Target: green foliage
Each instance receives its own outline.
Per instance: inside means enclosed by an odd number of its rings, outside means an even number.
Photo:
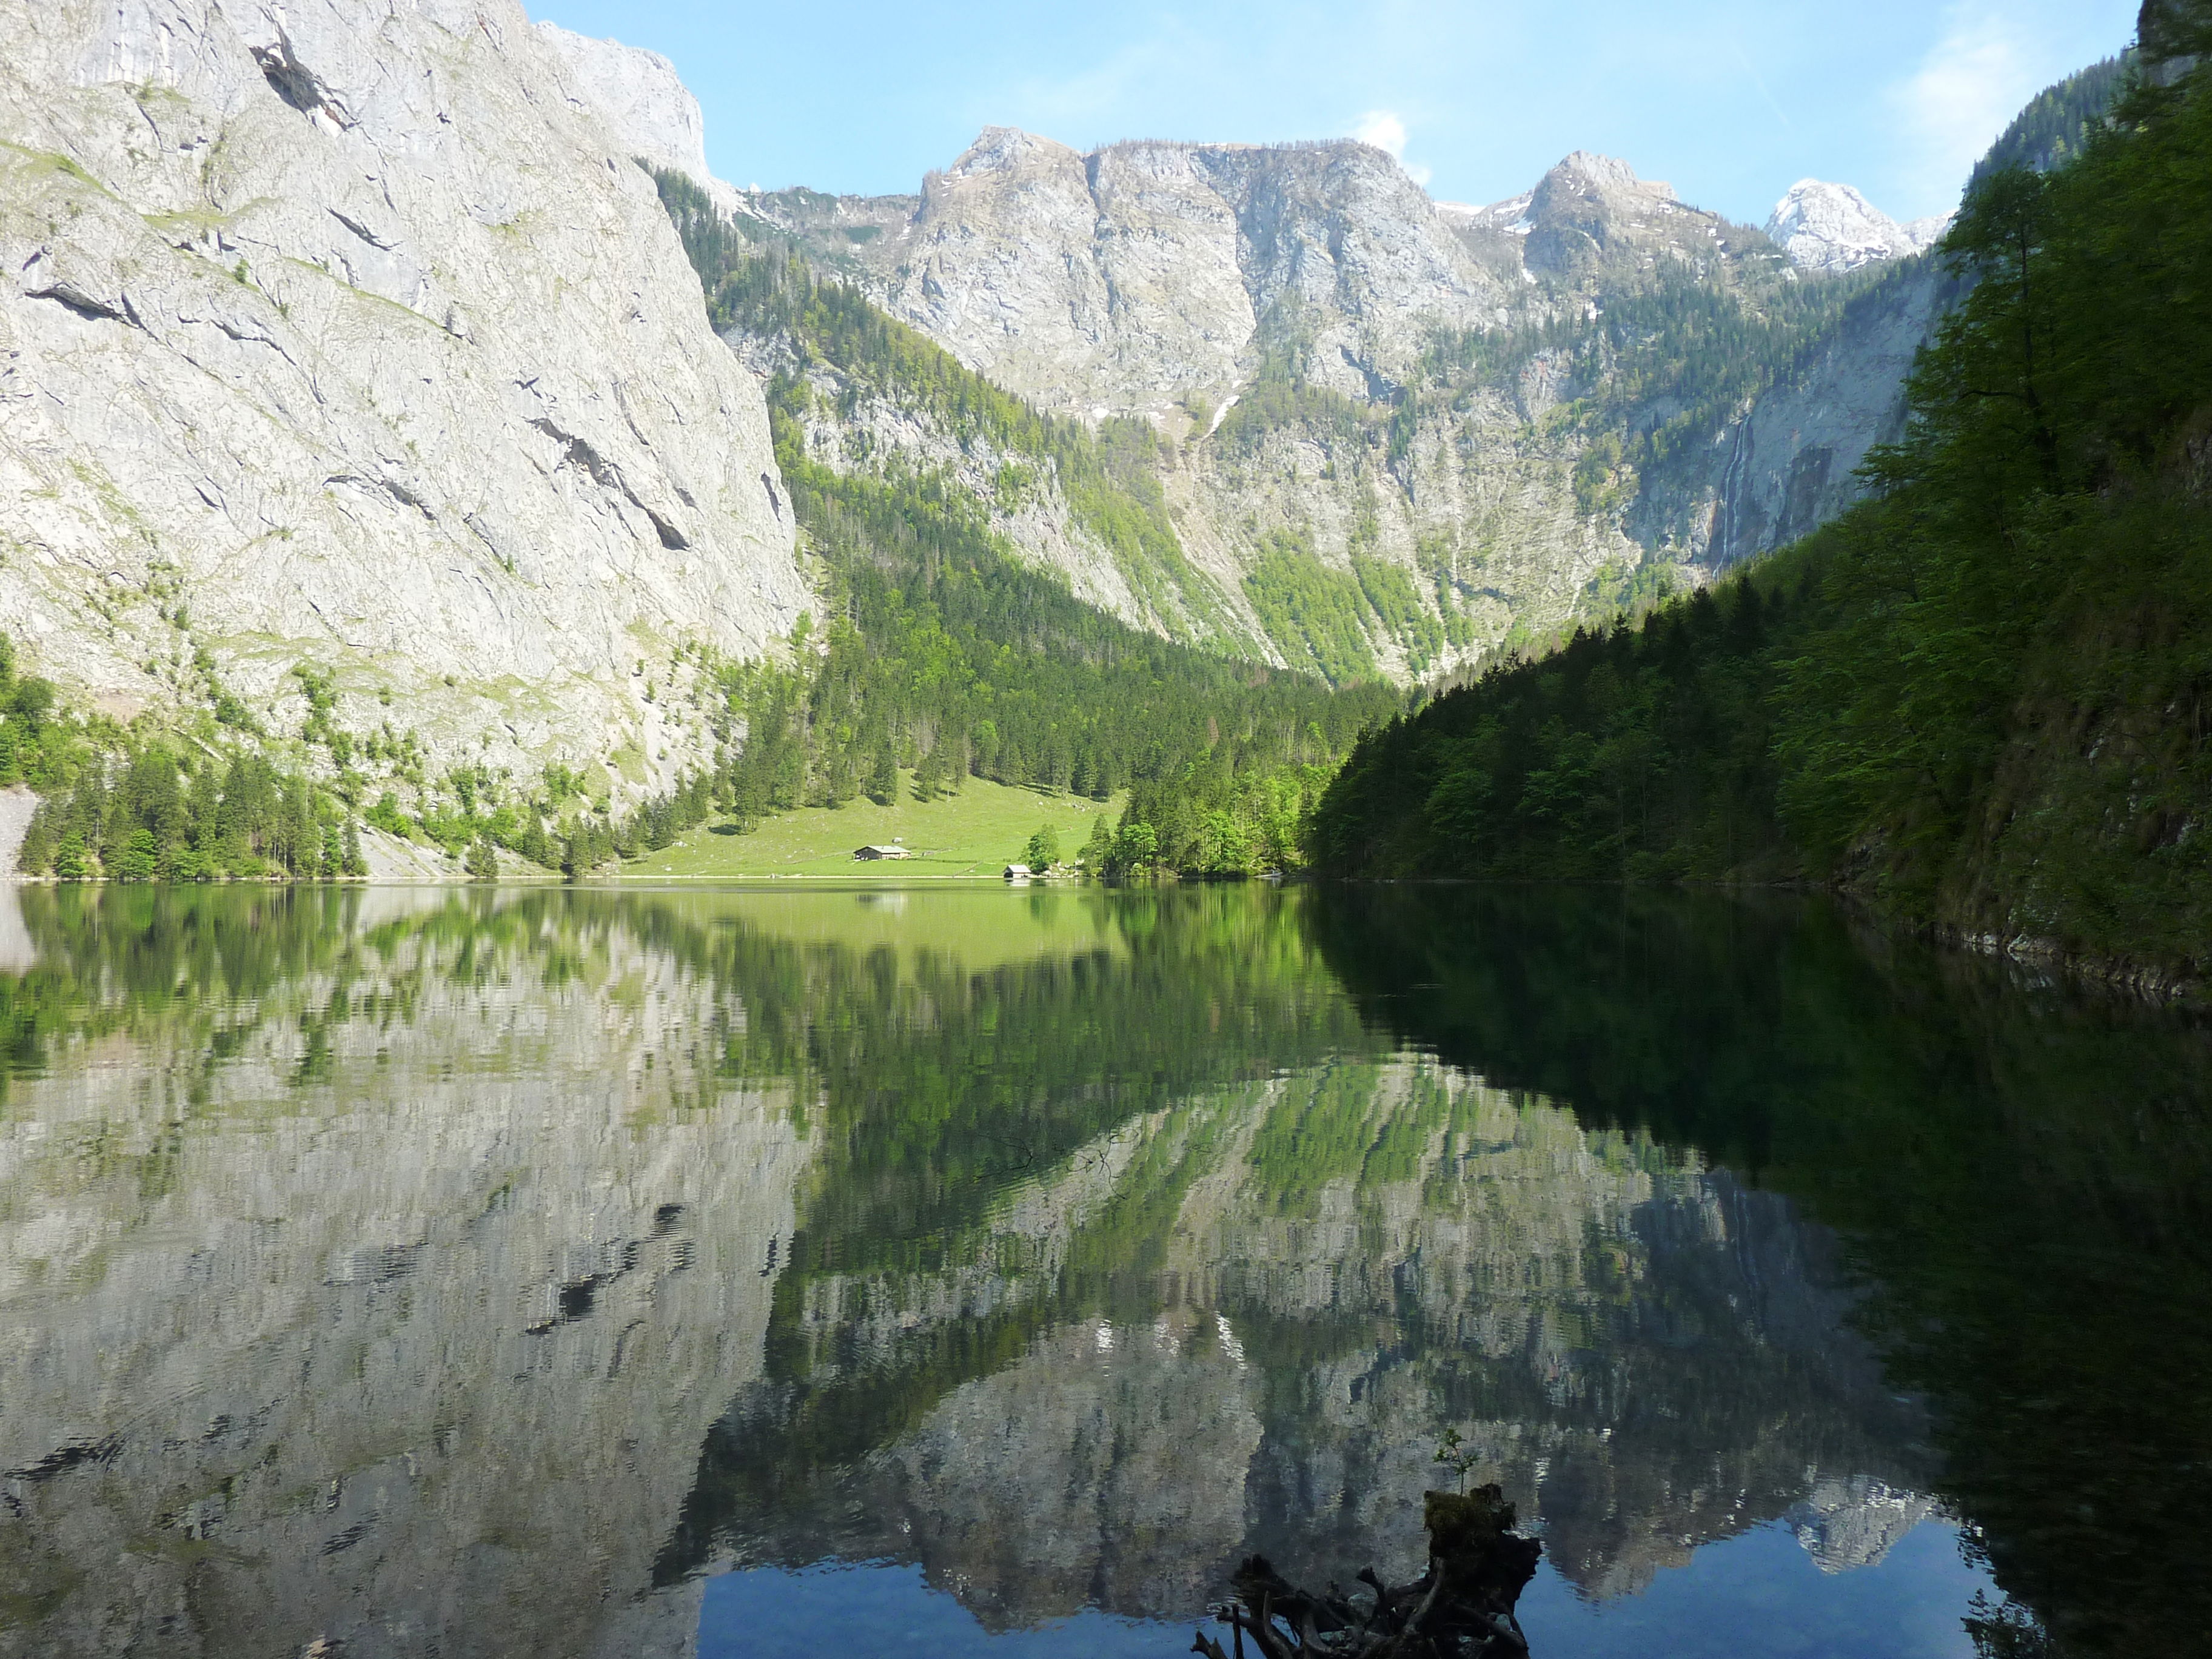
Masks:
[[[1651,614],[1639,628],[1577,634],[1559,653],[1537,664],[1498,669],[1362,744],[1316,818],[1316,853],[1331,866],[1486,878],[1567,879],[1716,878],[1778,851],[1772,764],[1767,754],[1770,633],[1785,612],[1749,584],[1736,584],[1722,605],[1706,592]]]
[[[386,833],[404,839],[411,839],[417,832],[417,825],[400,811],[395,793],[387,790],[382,793],[377,801],[363,816],[368,823]]]
[[[343,803],[320,786],[254,754],[221,756],[202,750],[173,751],[165,738],[124,731],[105,720],[83,718],[60,707],[51,683],[16,675],[13,643],[0,637],[0,785],[27,783],[40,797],[17,855],[21,872],[70,881],[104,878],[135,883],[228,878],[328,878],[366,873]],[[328,688],[305,670],[312,705]]]
[[[1317,560],[1307,537],[1279,532],[1269,535],[1243,581],[1254,609],[1269,635],[1287,647],[1302,642],[1311,666],[1333,684],[1342,686],[1376,678],[1375,663],[1364,623],[1370,608],[1360,579],[1329,569]]]
[[[1265,353],[1252,386],[1243,392],[1216,430],[1215,440],[1221,452],[1231,459],[1249,461],[1256,458],[1270,434],[1289,428],[1331,447],[1355,453],[1370,446],[1370,434],[1379,437],[1377,418],[1366,407],[1327,387],[1312,384],[1305,377],[1303,352],[1277,349]]]
[[[1119,827],[1097,867],[1107,874],[1127,877],[1165,872],[1188,876],[1234,877],[1300,869],[1306,864],[1303,828],[1334,769],[1330,764],[1289,765],[1239,770],[1211,756],[1163,776],[1134,782]]]
[[[1316,817],[1316,848],[1336,867],[1636,878],[1787,873],[1849,882],[1903,915],[2187,973],[2203,970],[2212,927],[2212,839],[2202,834],[2212,779],[2212,523],[2201,457],[2212,365],[2212,72],[2201,64],[2134,87],[2067,165],[2046,175],[2016,168],[1985,173],[1946,242],[1973,281],[1915,370],[1907,437],[1870,463],[1881,495],[1728,592],[1668,606],[1636,632],[1579,637],[1555,658],[1496,672],[1363,744]],[[2202,26],[2212,7],[2180,8]]]
[[[1445,1467],[1453,1474],[1456,1485],[1455,1489],[1463,1492],[1467,1474],[1483,1461],[1484,1454],[1479,1449],[1463,1449],[1462,1437],[1455,1428],[1447,1426],[1432,1456],[1432,1462]]]
[[[358,825],[349,805],[359,781],[342,775],[334,786],[290,770],[258,751],[218,753],[162,735],[59,711],[51,684],[15,678],[13,650],[0,640],[0,784],[26,781],[41,795],[17,859],[22,872],[67,880],[174,881],[359,878],[368,874]],[[440,790],[426,790],[418,817],[402,811],[395,792],[386,790],[362,816],[372,826],[400,838],[430,841],[460,856],[480,843],[495,843],[541,866],[554,863],[557,849],[545,823],[561,802],[517,798],[488,770],[464,768],[449,775]],[[331,718],[336,698],[328,673],[305,664],[294,671],[310,707],[302,737],[324,747],[338,767],[353,757],[355,739]],[[416,751],[411,732],[404,742],[372,736],[368,744],[377,753],[411,758]],[[556,767],[548,775],[573,788],[573,775]]]
[[[895,752],[887,737],[879,748],[871,774],[866,793],[871,799],[882,805],[890,805],[895,799],[899,790]]]
[[[1114,831],[1109,827],[1104,814],[1094,817],[1092,830],[1079,856],[1085,870],[1095,873],[1103,872],[1113,856],[1115,846]]]
[[[2091,129],[2103,118],[2122,91],[2136,59],[2131,49],[2118,57],[2107,58],[2043,90],[2016,116],[1976,167],[1968,185],[1970,193],[1990,176],[2011,169],[2047,172],[2063,166],[2083,151]]]
[[[166,747],[155,744],[108,752],[86,745],[71,757],[72,777],[44,796],[27,830],[17,859],[22,872],[71,880],[104,878],[125,882],[205,880],[222,878],[333,878],[365,873],[356,843],[349,863],[341,805],[302,776],[283,774],[261,756],[195,757],[188,770]]]
[[[1097,431],[1039,415],[868,303],[857,289],[816,277],[802,263],[755,251],[732,221],[711,231],[687,181],[663,179],[663,195],[701,273],[714,319],[778,345],[795,364],[769,386],[772,431],[793,513],[824,562],[828,625],[795,636],[789,664],[719,670],[727,726],[738,744],[706,783],[740,829],[774,811],[888,796],[900,763],[913,766],[915,796],[931,800],[968,775],[1103,799],[1121,788],[1198,771],[1243,779],[1332,763],[1400,700],[1380,684],[1337,695],[1318,679],[1237,663],[1134,629],[1075,599],[1060,581],[1023,563],[990,522],[990,507],[940,472],[918,471],[896,459],[843,473],[811,458],[805,424],[816,396],[805,368],[826,365],[854,397],[864,391],[928,413],[951,430],[1024,461],[1000,465],[994,493],[1004,504],[1048,471],[1086,526],[1121,556],[1124,567],[1192,593],[1153,474],[1153,436],[1143,422],[1107,422]],[[1327,635],[1332,662],[1372,674],[1357,623]],[[1347,604],[1364,605],[1357,582],[1339,576]]]
[[[481,836],[470,844],[465,861],[465,867],[471,878],[477,880],[492,880],[499,875],[496,850],[489,837]]]
[[[1028,840],[1023,859],[1032,871],[1044,871],[1060,862],[1060,847],[1057,830],[1048,823],[1040,827]]]
[[[1395,706],[1395,696],[1381,687],[1347,700],[1309,678],[1242,665],[1139,632],[1077,600],[1055,581],[1018,563],[969,510],[967,499],[932,477],[842,476],[807,461],[793,440],[779,449],[795,510],[827,556],[841,591],[840,616],[824,633],[825,652],[788,671],[732,677],[730,692],[764,746],[744,768],[763,782],[738,805],[741,818],[803,799],[828,805],[854,797],[888,744],[915,760],[921,799],[969,772],[1005,782],[1100,796],[1226,744],[1243,764],[1304,763],[1342,754],[1361,726]],[[779,439],[792,440],[793,428],[778,420]]]
[[[0,635],[0,787],[23,782],[43,793],[68,780],[82,743],[82,723],[57,710],[55,687],[42,678],[17,676],[13,641]]]
[[[1437,602],[1445,619],[1425,607],[1406,568],[1382,558],[1355,553],[1351,556],[1354,574],[1365,604],[1388,635],[1398,641],[1406,652],[1408,669],[1417,676],[1441,659],[1450,614],[1449,595],[1440,590]]]

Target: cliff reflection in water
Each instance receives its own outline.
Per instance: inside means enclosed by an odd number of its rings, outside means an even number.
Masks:
[[[1781,1520],[1827,1569],[1871,1562],[1946,1498],[1980,1529],[2002,1583],[2070,1636],[2177,1601],[2099,1592],[2057,1490],[2106,1466],[2089,1502],[2179,1503],[2148,1467],[2204,1432],[2170,1419],[2179,1382],[2107,1400],[2107,1362],[1996,1352],[1994,1323],[2033,1309],[2016,1248],[2072,1297],[2063,1242],[2032,1206],[2062,1200],[2102,1253],[2081,1294],[2158,1258],[2180,1277],[2066,1316],[2090,1319],[2119,1364],[2203,1340],[2179,1320],[2203,1256],[2179,1243],[2205,1191],[2190,1030],[2033,1006],[1984,975],[1948,980],[1919,957],[1878,964],[1821,914],[1549,898],[1399,901],[1272,891],[684,894],[27,890],[0,988],[8,1036],[0,1146],[0,1652],[240,1654],[685,1654],[702,1570],[869,1558],[915,1562],[994,1627],[1078,1608],[1190,1617],[1253,1548],[1301,1579],[1412,1559],[1437,1431],[1459,1425],[1571,1579],[1595,1597],[1635,1589],[1706,1541]],[[2055,1410],[2079,1447],[2063,1473],[2040,1459]],[[2115,1065],[2140,1085],[2132,1117],[2111,1122]],[[2008,1366],[2035,1365],[2047,1398],[2019,1399]]]
[[[1904,946],[1854,929],[1829,907],[1777,900],[1742,903],[1656,894],[1372,890],[1330,896],[1312,912],[1316,936],[1342,981],[1382,1029],[1508,1087],[1547,1091],[1594,1129],[1636,1130],[1704,1152],[1839,1232],[1869,1294],[1851,1319],[1875,1342],[1890,1385],[1928,1400],[1943,1498],[2014,1604],[1975,1631],[1978,1649],[1994,1655],[2186,1653],[2212,1628],[2212,1583],[2204,1573],[2201,1474],[2212,1465],[2212,1024],[2106,995],[2084,995],[1975,957]]]
[[[1028,1624],[1091,1602],[1123,1613],[1187,1617],[1255,1548],[1293,1578],[1321,1583],[1371,1559],[1416,1565],[1422,1555],[1419,1504],[1440,1426],[1470,1424],[1479,1480],[1495,1480],[1545,1533],[1553,1564],[1596,1595],[1636,1589],[1700,1544],[1789,1514],[1835,1566],[1871,1559],[1934,1506],[1894,1492],[1926,1480],[1919,1412],[1891,1395],[1866,1344],[1848,1328],[1832,1239],[1776,1199],[1632,1134],[1583,1132],[1566,1112],[1417,1060],[1347,1060],[1204,1095],[1122,1123],[993,1206],[922,1263],[812,1220],[778,1295],[769,1368],[714,1431],[668,1577],[726,1550],[750,1561],[913,1557],[992,1624]]]
[[[672,1601],[605,1609],[608,1586],[639,1586],[704,1428],[757,1370],[769,1300],[757,1267],[769,1239],[786,1231],[807,1153],[787,1088],[722,1085],[702,1062],[727,1007],[717,988],[623,924],[545,902],[511,907],[395,893],[30,891],[21,900],[36,965],[0,988],[11,1033],[0,1179],[6,1347],[0,1353],[0,1466],[9,1470],[0,1532],[0,1652],[296,1655],[319,1638],[345,1654],[681,1652],[690,1610]]]

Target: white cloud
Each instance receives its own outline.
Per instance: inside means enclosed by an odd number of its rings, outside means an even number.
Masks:
[[[1911,76],[1893,88],[1889,95],[1913,155],[1906,173],[1917,197],[1947,206],[1954,204],[1972,167],[2045,80],[2022,46],[2018,19],[1985,3],[1953,6],[1943,34]]]
[[[1394,157],[1401,160],[1407,137],[1407,131],[1402,119],[1393,112],[1378,110],[1369,112],[1360,116],[1353,126],[1351,136],[1359,141],[1385,150]]]
[[[1383,150],[1405,166],[1404,153],[1409,134],[1402,118],[1392,111],[1374,109],[1360,116],[1354,124],[1350,136],[1358,140]],[[1427,167],[1407,166],[1407,171],[1416,183],[1425,187],[1433,173]]]

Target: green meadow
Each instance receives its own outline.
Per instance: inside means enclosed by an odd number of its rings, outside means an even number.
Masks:
[[[1103,813],[1110,827],[1117,820],[1125,798],[1118,794],[1106,802],[969,777],[958,793],[924,803],[913,799],[910,774],[902,774],[894,803],[885,807],[862,797],[837,808],[806,807],[764,820],[750,832],[733,833],[726,824],[702,824],[667,847],[624,866],[627,879],[831,877],[882,881],[998,877],[1008,862],[1020,861],[1031,835],[1046,823],[1057,830],[1064,857],[1073,857],[1090,835],[1094,819]],[[856,847],[901,842],[914,852],[904,860],[860,861],[852,856]]]

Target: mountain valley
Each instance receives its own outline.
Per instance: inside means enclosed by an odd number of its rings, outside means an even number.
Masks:
[[[832,199],[805,190],[742,195],[732,228],[763,247],[793,250],[1038,409],[1097,422],[1142,421],[1187,568],[1104,580],[1081,537],[1001,519],[1010,539],[1128,619],[1343,681],[1365,673],[1420,682],[1680,589],[1813,528],[1856,495],[1852,473],[1871,443],[1896,435],[1910,359],[1950,290],[1903,240],[1856,279],[1829,276],[1869,264],[1817,253],[1795,264],[1760,233],[1698,210],[1609,157],[1571,155],[1528,193],[1485,210],[1431,202],[1387,154],[1352,141],[1297,147],[1119,144],[1087,156],[1012,129],[992,129],[917,197]],[[939,465],[963,434],[910,434],[915,465]],[[842,460],[850,448],[836,418],[810,422],[809,443]]]
[[[1900,379],[1948,289],[1911,246],[1835,277],[1702,210],[1606,157],[1571,155],[1524,196],[1486,210],[1431,202],[1388,154],[1351,141],[1295,147],[1119,144],[1091,155],[996,128],[910,198],[734,191],[707,173],[698,106],[665,59],[493,9],[431,5],[362,27],[337,0],[310,13],[14,6],[4,82],[7,381],[0,624],[65,697],[112,721],[265,750],[361,809],[387,790],[407,814],[433,813],[458,772],[528,797],[548,764],[586,780],[580,799],[635,804],[708,767],[747,725],[713,665],[782,659],[801,616],[824,608],[817,537],[795,532],[758,387],[792,377],[805,456],[840,474],[899,469],[948,489],[992,544],[1130,628],[1330,681],[1426,682],[1679,590],[1810,528],[1850,500],[1867,446],[1895,432]],[[947,401],[897,368],[797,360],[761,317],[721,313],[718,353],[635,160],[696,188],[676,210],[763,260],[798,257],[979,377]],[[1044,446],[977,425],[975,405],[1012,393],[1057,432]],[[537,792],[549,824],[575,807]],[[913,764],[928,733],[896,737]]]
[[[1615,159],[1577,150],[1520,194],[1486,207],[1433,201],[1389,152],[1352,139],[1267,146],[1129,141],[1087,152],[995,126],[910,196],[734,189],[708,172],[700,107],[666,59],[491,7],[106,9],[73,1],[0,13],[25,46],[0,70],[0,233],[14,274],[0,301],[0,784],[27,784],[21,873],[134,878],[612,870],[710,820],[738,834],[774,812],[956,789],[968,777],[1127,805],[1086,858],[1109,873],[1291,870],[1327,845],[1339,869],[1366,868],[1316,811],[1359,738],[1444,690],[1702,593],[1855,516],[1929,409],[1923,349],[1954,337],[1989,260],[1943,218],[1899,224],[1847,185],[1798,179],[1761,229],[1730,222]],[[2130,60],[2111,59],[2045,91],[1999,139],[1973,186],[2078,171]],[[1624,872],[1851,880],[1889,854],[1783,852],[1773,831]],[[2065,903],[1975,901],[1954,910],[2056,939]],[[1868,879],[1920,915],[1932,889]],[[2161,837],[2195,820],[2179,803],[2156,809]]]
[[[939,31],[938,56],[878,52],[952,129],[864,98],[854,20],[705,15],[718,64],[669,15],[635,17],[833,181],[908,139],[945,150],[909,194],[733,186],[710,168],[707,112],[670,59],[488,0],[0,0],[0,1657],[787,1659],[827,1652],[1139,1656],[1209,1644],[1225,1589],[1303,1655],[2063,1659],[2185,1651],[2210,1622],[2194,1472],[2212,1464],[2212,0],[2145,0],[2135,45],[2027,101],[1938,216],[1900,218],[1820,161],[1635,58],[1643,113],[1593,127],[1623,153],[1708,158],[1735,133],[1779,198],[1758,226],[1702,201],[1547,125],[1485,204],[1437,199],[1395,114],[1316,142],[1057,142],[1050,100],[955,99],[994,21],[975,10],[871,21]],[[1875,43],[1889,95],[1915,33],[1847,17],[1800,38]],[[1097,51],[1097,21],[1033,15],[1064,57]],[[1482,1611],[1465,1585],[1505,1558],[1527,1582]],[[1209,101],[1201,131],[1284,131],[1269,123]]]

